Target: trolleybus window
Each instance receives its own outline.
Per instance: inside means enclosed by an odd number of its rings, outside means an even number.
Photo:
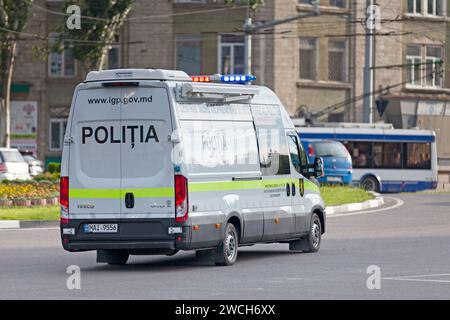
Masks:
[[[409,169],[414,169],[431,170],[431,143],[386,143],[378,142],[374,143],[364,142],[345,142],[346,147],[352,156],[353,167],[356,169],[366,168],[387,169],[400,169],[404,168]]]
[[[431,145],[427,143],[408,143],[407,146],[407,156],[406,167],[409,169],[427,169],[427,170],[431,169]]]

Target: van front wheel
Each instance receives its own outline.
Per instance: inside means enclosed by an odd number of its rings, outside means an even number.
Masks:
[[[236,229],[233,224],[229,223],[226,226],[225,236],[221,244],[216,250],[215,255],[215,264],[221,266],[229,266],[234,264],[237,258],[238,252],[238,235]]]
[[[314,253],[319,251],[321,245],[322,225],[319,217],[315,212],[311,218],[310,227],[308,235],[304,238],[299,240],[293,241],[289,243],[289,249],[292,251],[302,251],[306,253]]]

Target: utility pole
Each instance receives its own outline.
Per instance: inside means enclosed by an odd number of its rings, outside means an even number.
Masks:
[[[363,123],[373,123],[373,107],[374,101],[373,97],[374,87],[374,41],[374,31],[376,27],[376,21],[375,21],[377,12],[375,12],[374,0],[366,0],[367,5],[366,10],[366,23],[365,30],[366,28],[365,45],[365,56],[364,79],[364,91],[363,114]]]
[[[260,30],[269,28],[274,27],[278,25],[288,23],[292,21],[297,20],[308,17],[320,15],[320,9],[318,0],[309,1],[313,7],[313,11],[309,12],[284,19],[270,21],[268,22],[253,24],[251,18],[247,18],[243,27],[243,31],[245,34],[245,74],[251,74],[252,48],[252,33]]]
[[[252,36],[250,32],[246,32],[245,35],[245,74],[249,75],[251,74],[252,66]],[[248,27],[252,26],[252,19],[249,17],[245,20],[244,31],[246,26]]]

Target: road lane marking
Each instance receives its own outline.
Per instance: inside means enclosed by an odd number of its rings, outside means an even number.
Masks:
[[[450,280],[436,279],[424,279],[426,278],[445,277],[449,277],[450,273],[443,273],[441,274],[433,274],[411,275],[407,275],[391,277],[383,277],[380,279],[385,280],[401,281],[420,282],[443,283],[450,283]]]
[[[385,279],[396,278],[418,278],[435,277],[439,277],[450,276],[450,273],[445,273],[447,274],[436,274],[418,275],[406,275],[402,276],[388,277]]]
[[[327,219],[331,218],[340,217],[354,216],[357,215],[368,214],[382,212],[396,209],[404,205],[404,201],[398,198],[390,197],[383,197],[386,199],[390,199],[396,202],[395,204],[389,207],[379,209],[371,210],[367,210],[358,212],[350,213],[338,214],[327,216]]]
[[[423,282],[440,283],[450,283],[450,280],[442,280],[426,279],[402,278],[380,278],[383,280],[388,280],[401,281],[418,282]]]

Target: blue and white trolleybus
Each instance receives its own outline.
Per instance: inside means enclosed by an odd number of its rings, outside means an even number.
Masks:
[[[300,138],[309,139],[324,139],[340,141],[344,144],[352,156],[353,170],[353,183],[361,186],[367,190],[379,192],[413,192],[431,189],[436,189],[438,172],[436,141],[435,132],[428,130],[418,130],[414,129],[404,130],[394,129],[388,126],[360,126],[353,124],[340,124],[340,127],[297,127]]]

